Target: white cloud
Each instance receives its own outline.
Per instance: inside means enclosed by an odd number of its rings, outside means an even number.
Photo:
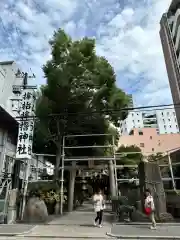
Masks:
[[[139,105],[152,103],[157,104],[157,102],[163,103],[165,99],[171,103],[171,98],[162,51],[159,35],[159,22],[163,12],[164,12],[171,0],[158,0],[156,1],[150,1],[151,3],[149,7],[142,4],[136,7],[136,5],[131,8],[126,8],[119,13],[109,22],[108,27],[105,25],[101,26],[101,32],[106,32],[106,36],[99,36],[97,51],[109,58],[119,76],[119,85],[128,90],[130,85],[132,90],[137,90],[136,85],[138,85],[139,91],[135,95],[135,102]],[[123,77],[128,75],[128,86],[126,83],[127,79]],[[136,14],[144,12],[142,15]],[[163,92],[159,90],[163,88]],[[157,95],[161,93],[161,97]],[[140,80],[138,79],[143,75]]]
[[[41,67],[50,56],[50,50],[48,46],[48,40],[52,35],[54,30],[60,27],[63,28],[75,39],[85,36],[96,36],[97,42],[97,53],[106,57],[114,67],[117,74],[118,85],[130,93],[134,93],[135,101],[138,105],[149,104],[161,104],[171,102],[171,98],[159,35],[159,22],[162,14],[168,7],[171,0],[138,0],[124,1],[128,3],[123,4],[117,0],[105,0],[101,1],[89,0],[84,0],[80,1],[76,0],[29,0],[25,2],[24,0],[16,0],[16,4],[11,0],[1,0],[0,4],[1,14],[0,33],[1,48],[0,46],[1,60],[5,60],[14,57],[27,71],[30,65],[37,76],[39,84],[43,82]]]

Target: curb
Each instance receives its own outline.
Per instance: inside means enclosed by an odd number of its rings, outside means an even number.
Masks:
[[[119,225],[117,226],[121,225],[123,226],[126,225],[130,226],[143,225],[149,225],[152,223],[148,222],[131,222],[129,223],[113,223],[113,225]],[[163,225],[167,226],[165,225],[172,226],[180,226],[180,223],[171,223],[173,222],[169,223],[167,222],[165,223],[157,223],[157,226],[165,226]]]
[[[102,236],[102,237],[93,236],[87,237],[89,236],[60,236],[62,235],[57,236],[45,235],[47,236],[39,235],[16,235],[16,237],[21,237],[26,238],[27,236],[28,240],[30,238],[35,238],[39,239],[40,238],[45,239],[43,238],[52,239],[50,238],[55,239],[100,239],[104,240],[106,238]]]
[[[148,236],[146,235],[142,236],[144,235],[139,236],[135,235],[115,235],[110,233],[106,233],[107,236],[118,239],[141,239],[145,240],[143,239],[161,239],[165,240],[163,239],[170,240],[179,240],[180,238],[180,236]]]

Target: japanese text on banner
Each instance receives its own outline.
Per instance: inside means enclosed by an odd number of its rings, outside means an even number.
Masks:
[[[30,159],[32,154],[33,137],[34,127],[34,117],[32,116],[35,116],[35,103],[36,97],[35,99],[35,94],[34,90],[29,89],[25,89],[22,94],[22,100],[20,110],[20,118],[21,116],[19,123],[18,143],[17,145],[16,156],[17,159]]]

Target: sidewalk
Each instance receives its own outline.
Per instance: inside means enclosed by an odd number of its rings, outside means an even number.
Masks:
[[[26,238],[30,237],[32,240],[33,236],[35,238],[41,237],[41,240],[44,236],[47,240],[47,238],[53,238],[64,239],[62,238],[71,239],[79,239],[77,238],[84,239],[105,239],[110,238],[105,234],[110,231],[111,227],[111,216],[109,213],[105,213],[104,216],[103,228],[100,228],[93,226],[93,222],[95,215],[91,204],[84,204],[83,206],[76,211],[62,217],[57,218],[49,223],[48,225],[39,225],[34,228],[30,233],[24,234],[22,235]],[[21,236],[15,236],[19,238]]]
[[[180,239],[180,225],[176,224],[157,224],[157,229],[155,230],[151,230],[150,228],[150,224],[136,223],[138,224],[113,224],[111,231],[108,235],[109,236],[114,237],[120,239],[167,239],[165,240],[172,239]]]

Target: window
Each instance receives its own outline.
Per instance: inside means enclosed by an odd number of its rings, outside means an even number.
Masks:
[[[154,148],[152,148],[152,151],[154,151]]]
[[[165,122],[165,120],[163,119],[164,124]]]
[[[164,115],[162,111],[162,117]]]
[[[170,117],[168,120],[169,121],[171,121]]]
[[[139,115],[137,112],[137,117]]]
[[[164,129],[166,129],[166,125],[164,125]]]
[[[140,147],[144,147],[144,143],[140,143]]]
[[[137,121],[140,122],[140,120]]]
[[[131,130],[129,134],[130,135],[134,135],[134,130]]]
[[[169,115],[169,112],[167,112],[167,115]]]
[[[176,127],[177,128],[178,128],[177,124]]]
[[[168,126],[171,128],[171,125]]]
[[[150,139],[152,139],[152,136],[150,136]]]
[[[143,135],[143,131],[139,131],[139,135]]]

